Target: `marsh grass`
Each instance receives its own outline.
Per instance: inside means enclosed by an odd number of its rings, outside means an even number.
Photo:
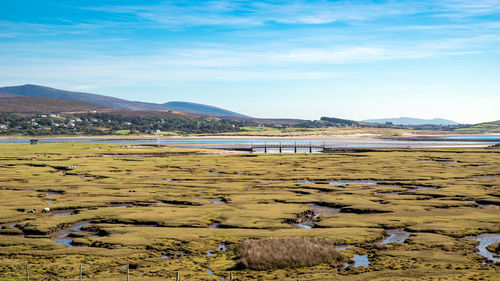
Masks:
[[[25,273],[24,265],[29,264],[33,279],[50,274],[52,281],[78,277],[80,264],[91,264],[85,271],[90,280],[126,280],[123,265],[138,264],[134,280],[174,280],[176,271],[181,272],[182,280],[216,280],[205,271],[208,267],[218,276],[228,276],[229,270],[240,280],[377,280],[397,276],[394,280],[419,280],[426,279],[461,280],[500,280],[500,273],[495,265],[482,263],[474,241],[463,237],[485,233],[498,233],[500,229],[498,209],[482,208],[477,204],[500,205],[498,168],[500,164],[500,154],[497,150],[469,148],[452,149],[378,150],[361,152],[313,154],[255,154],[233,155],[217,154],[204,150],[138,146],[73,143],[41,143],[35,146],[27,144],[0,144],[0,277],[22,279]],[[370,267],[331,268],[339,261],[326,254],[333,247],[309,252],[292,243],[266,251],[265,246],[254,248],[275,255],[276,260],[258,259],[252,265],[301,266],[300,259],[311,262],[295,269],[240,270],[236,266],[239,258],[235,251],[214,251],[221,242],[232,248],[248,239],[271,239],[294,237],[325,239],[333,244],[354,246],[341,252],[350,258],[355,254],[370,254]],[[294,228],[289,223],[304,219],[311,203],[342,209],[340,213],[319,215],[314,221],[315,227],[307,230]],[[71,235],[77,244],[90,246],[68,248],[51,240],[59,230],[86,221],[93,223]],[[406,242],[381,246],[375,243],[384,239],[383,229],[404,228],[413,234]],[[327,183],[332,180],[376,180],[378,185],[356,184],[337,186]],[[198,198],[226,198],[226,204],[215,204]],[[73,215],[53,217],[54,213],[78,209]],[[437,187],[431,190],[409,190],[420,186]],[[447,159],[459,163],[443,163],[427,159]],[[297,182],[304,179],[315,181],[314,185]],[[41,213],[44,207],[50,207],[51,213]],[[219,228],[208,228],[215,222],[219,223]],[[29,209],[37,209],[36,214],[26,213]],[[395,196],[383,192],[401,192]],[[221,173],[216,176],[205,171]],[[280,255],[289,259],[279,260]]]
[[[258,270],[262,270],[284,268],[294,268],[312,266],[322,264],[328,264],[334,266],[338,265],[347,259],[343,254],[336,250],[332,243],[324,239],[312,238],[307,238],[289,237],[287,238],[268,238],[257,240],[246,240],[237,246],[236,251],[239,258],[240,265],[246,268]]]

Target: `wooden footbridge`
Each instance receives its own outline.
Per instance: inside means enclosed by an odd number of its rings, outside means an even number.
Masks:
[[[266,153],[267,153],[269,149],[277,149],[281,154],[285,149],[288,150],[292,150],[293,148],[294,153],[297,153],[297,151],[307,151],[312,154],[313,149],[323,151],[325,148],[325,144],[312,144],[312,142],[308,143],[310,144],[305,144],[303,143],[299,144],[295,143],[289,144],[291,143],[278,143],[270,144],[266,143],[262,144],[252,144],[251,147],[251,151],[253,152],[258,149],[263,149],[265,154]]]

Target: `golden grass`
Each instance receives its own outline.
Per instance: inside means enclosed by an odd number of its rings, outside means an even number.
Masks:
[[[0,231],[0,278],[23,278],[25,263],[33,264],[32,277],[39,280],[48,274],[54,279],[73,278],[78,275],[79,263],[90,264],[85,271],[91,280],[123,280],[124,270],[120,266],[133,263],[138,266],[131,271],[135,279],[170,280],[178,270],[186,280],[212,280],[217,279],[206,272],[207,267],[220,277],[232,273],[240,280],[335,280],[432,279],[429,274],[445,280],[477,279],[479,275],[489,280],[498,278],[498,266],[481,263],[485,260],[475,252],[476,242],[464,237],[481,233],[500,232],[500,217],[497,208],[480,208],[479,204],[500,205],[500,177],[472,177],[499,174],[500,154],[496,149],[428,149],[381,151],[353,153],[310,154],[222,155],[205,150],[75,143],[55,144],[41,144],[34,146],[18,144],[0,144],[0,225],[4,225]],[[354,245],[342,252],[349,258],[356,254],[367,254],[371,263],[369,267],[338,268],[338,272],[327,263],[303,267],[264,270],[238,269],[236,248],[245,241],[289,238],[299,239],[324,239],[333,245]],[[66,248],[50,239],[58,230],[82,221],[92,221],[89,232],[100,236],[77,234],[74,241],[89,247]],[[310,202],[341,209],[340,213],[315,217],[313,229],[294,229],[289,223],[308,210]],[[412,234],[405,243],[381,245],[374,243],[384,238],[384,229],[403,228]],[[377,180],[380,185],[358,184],[339,186],[327,184],[331,180]],[[40,212],[45,206],[57,211],[78,210],[75,215],[61,216]],[[223,198],[226,204],[215,204],[203,199]],[[438,187],[432,190],[409,191],[417,186]],[[440,163],[435,159],[451,159],[459,163]],[[216,251],[220,244],[227,245],[227,251]],[[37,209],[37,214],[27,214],[28,209]],[[21,236],[20,228],[30,235]],[[316,184],[299,182],[306,179]],[[385,192],[402,192],[392,195]],[[216,224],[220,228],[208,228]]]
[[[263,270],[285,268],[294,268],[318,265],[324,263],[333,266],[337,266],[346,260],[345,256],[335,249],[334,245],[330,242],[326,240],[314,238],[298,238],[290,237],[288,238],[271,238],[256,240],[245,240],[236,247],[236,252],[239,258],[239,262],[243,267],[258,270]]]

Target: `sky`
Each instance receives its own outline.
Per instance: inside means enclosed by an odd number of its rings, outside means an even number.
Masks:
[[[326,116],[358,120],[391,117],[447,118],[462,123],[475,123],[500,119],[500,0],[372,1],[249,1],[227,0],[202,1],[120,0],[1,0],[0,5],[0,86],[35,84],[62,89],[87,92],[149,102],[188,101],[213,105],[255,117],[316,119]]]

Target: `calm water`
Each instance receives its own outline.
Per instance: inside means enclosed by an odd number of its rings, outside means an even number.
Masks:
[[[484,234],[477,236],[468,238],[473,239],[479,242],[479,245],[477,245],[477,249],[479,254],[488,259],[496,263],[496,262],[500,262],[500,258],[495,257],[493,253],[488,250],[487,247],[492,244],[500,242],[500,233],[496,233],[492,234]]]
[[[492,135],[457,135],[440,137],[440,139],[453,140],[500,140],[500,134],[494,134]]]
[[[299,138],[252,138],[242,137],[226,139],[220,138],[162,138],[140,139],[107,139],[85,138],[46,138],[38,140],[41,143],[58,143],[77,142],[107,144],[140,145],[169,145],[181,147],[212,148],[250,148],[252,144],[275,144],[284,143],[291,144],[295,143],[300,144],[323,144],[328,148],[386,148],[409,147],[413,148],[426,147],[484,147],[492,144],[487,140],[500,139],[500,135],[496,136],[488,135],[463,135],[456,139],[452,136],[446,137],[450,141],[416,141],[398,140],[376,139],[341,139],[332,137],[328,137],[319,139]],[[29,143],[30,138],[23,138],[21,139],[0,139],[0,143]],[[484,142],[467,142],[467,140],[484,140]],[[293,149],[284,149],[283,152],[293,152]],[[267,152],[275,152],[271,148]]]
[[[378,243],[383,245],[393,243],[403,243],[409,238],[410,234],[402,229],[393,229],[387,231],[388,237]]]
[[[352,259],[354,262],[353,266],[356,267],[369,266],[370,262],[367,255],[361,255],[355,254]],[[348,267],[350,265],[347,263],[345,263],[344,267]]]

